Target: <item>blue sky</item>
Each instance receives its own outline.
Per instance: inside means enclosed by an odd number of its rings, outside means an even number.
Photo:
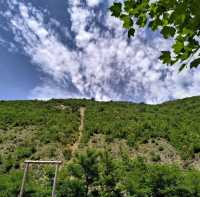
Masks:
[[[0,99],[39,99],[62,98],[94,98],[97,100],[123,100],[135,102],[156,103],[160,103],[165,101],[199,95],[200,93],[200,69],[192,70],[186,70],[178,75],[178,65],[172,68],[162,64],[158,59],[161,50],[165,50],[170,48],[172,41],[163,39],[159,32],[152,32],[148,29],[142,30],[138,30],[135,39],[127,40],[127,33],[122,27],[121,22],[109,15],[108,7],[112,4],[112,0],[42,0],[38,1],[34,0],[0,0],[0,93]]]

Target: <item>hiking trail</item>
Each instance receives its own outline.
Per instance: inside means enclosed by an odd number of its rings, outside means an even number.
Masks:
[[[79,136],[76,142],[72,145],[71,149],[71,153],[73,157],[74,155],[78,149],[79,146],[83,135],[84,123],[85,112],[86,108],[84,107],[80,107],[80,121],[79,132]]]

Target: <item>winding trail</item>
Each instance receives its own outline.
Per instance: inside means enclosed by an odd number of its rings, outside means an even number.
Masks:
[[[80,121],[79,132],[79,136],[76,142],[73,144],[71,148],[71,152],[72,156],[74,156],[76,152],[77,151],[81,141],[83,134],[84,126],[84,122],[85,112],[86,108],[84,107],[80,107]]]

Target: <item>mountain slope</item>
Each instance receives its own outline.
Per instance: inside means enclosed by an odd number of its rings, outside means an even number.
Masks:
[[[200,117],[200,96],[187,99],[179,100],[157,105],[136,104],[121,102],[98,102],[87,100],[61,100],[39,101],[0,101],[0,196],[18,196],[23,172],[23,163],[24,159],[43,160],[60,160],[64,162],[59,176],[57,192],[57,196],[176,196],[200,196],[200,171]],[[25,192],[25,196],[50,196],[51,188],[53,173],[53,166],[31,166],[29,178]]]

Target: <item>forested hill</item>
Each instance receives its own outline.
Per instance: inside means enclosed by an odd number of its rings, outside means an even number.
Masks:
[[[181,100],[173,101],[158,105],[150,105],[119,102],[98,102],[91,100],[61,100],[39,101],[0,101],[0,197],[16,197],[19,192],[23,174],[24,160],[28,159],[35,160],[62,160],[63,164],[60,168],[57,185],[57,197],[127,197],[196,197],[200,196],[200,96]],[[50,165],[40,166],[30,166],[28,179],[26,182],[25,197],[46,197],[51,195],[54,167]]]

